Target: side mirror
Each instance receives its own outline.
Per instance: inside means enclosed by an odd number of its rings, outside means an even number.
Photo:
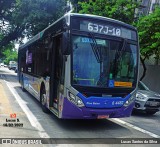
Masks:
[[[69,36],[67,32],[65,32],[64,34],[63,32],[62,39],[62,54],[65,55],[69,55],[70,54],[70,50],[69,46],[70,48],[69,41]]]

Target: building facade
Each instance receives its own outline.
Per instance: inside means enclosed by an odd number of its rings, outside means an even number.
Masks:
[[[153,12],[154,11],[156,6],[160,6],[160,0],[142,0],[141,6],[140,7],[138,11],[138,14],[139,16],[143,15],[147,15]]]

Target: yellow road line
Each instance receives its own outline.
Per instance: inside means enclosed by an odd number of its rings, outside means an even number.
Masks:
[[[8,114],[6,115],[10,114],[9,115],[13,113],[13,111],[9,101],[5,93],[4,89],[2,85],[2,83],[0,83],[0,115],[3,115]]]

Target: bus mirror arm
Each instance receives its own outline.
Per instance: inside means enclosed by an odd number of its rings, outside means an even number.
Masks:
[[[62,54],[65,55],[69,55],[70,54],[69,45],[69,34],[66,32],[64,32],[62,38]]]

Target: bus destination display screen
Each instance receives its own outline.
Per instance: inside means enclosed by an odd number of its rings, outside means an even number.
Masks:
[[[107,22],[101,21],[103,22],[90,20],[72,19],[74,20],[73,23],[73,28],[76,29],[83,31],[85,31],[93,33],[97,33],[107,35],[113,36],[120,37],[133,40],[137,40],[136,31],[123,27],[117,24],[112,23],[105,21]]]
[[[120,37],[122,33],[122,29],[119,27],[117,27],[105,24],[98,23],[94,23],[89,21],[81,21],[80,24],[80,30],[93,32],[98,33],[104,34],[107,35],[118,36]]]

